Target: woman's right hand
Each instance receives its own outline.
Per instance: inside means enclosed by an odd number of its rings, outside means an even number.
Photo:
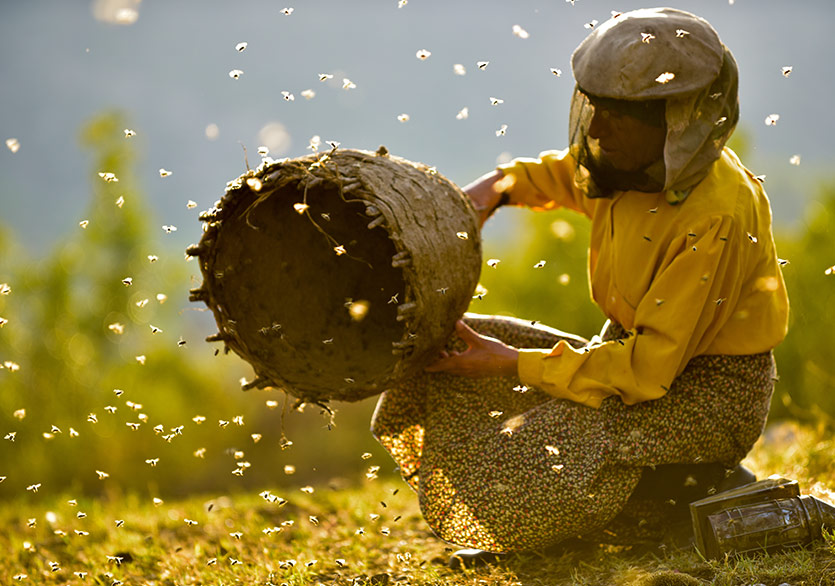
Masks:
[[[487,219],[493,212],[499,204],[502,197],[502,190],[499,182],[503,179],[503,175],[499,170],[495,170],[480,177],[463,188],[464,193],[468,195],[479,215],[479,225],[482,226]]]

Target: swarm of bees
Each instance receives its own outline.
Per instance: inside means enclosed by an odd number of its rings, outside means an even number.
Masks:
[[[326,514],[299,509],[296,519],[288,518],[293,514],[287,513],[277,524],[264,527],[259,535],[248,535],[240,531],[227,531],[227,536],[240,545],[229,555],[218,557],[206,554],[201,562],[211,567],[223,563],[234,567],[248,563],[243,546],[256,543],[262,539],[286,537],[298,530],[298,525],[303,524],[316,530],[328,530],[335,521]],[[120,410],[117,405],[101,405],[101,421],[120,418],[124,412],[131,413],[131,421],[124,421],[123,434],[151,429],[165,444],[156,444],[154,449],[163,449],[172,443],[176,446],[183,436],[187,436],[196,429],[182,425],[173,426],[160,424],[153,426],[156,422],[151,412],[145,413],[142,405],[126,399],[124,408]],[[61,437],[74,438],[85,432],[95,433],[94,427],[103,425],[96,413],[91,411],[81,423],[74,423],[80,431],[63,423],[59,426],[53,425],[46,431],[39,430],[39,437],[61,442]],[[90,521],[88,512],[78,511],[75,516],[78,526],[72,527],[64,523],[60,529],[55,521],[48,522],[55,534],[68,540],[88,538],[90,534],[81,523]],[[318,80],[327,86],[332,84],[344,91],[358,90],[358,84],[342,74],[334,72],[311,75],[311,81]],[[356,538],[361,538],[373,530],[383,536],[396,536],[396,530],[381,523],[387,519],[383,513],[374,515],[369,526],[357,527],[354,532]],[[221,527],[226,519],[212,519],[206,511],[207,515],[196,519],[180,515],[176,520],[195,532],[204,530],[211,524]],[[227,415],[217,420],[217,426],[211,425],[216,433],[229,433],[236,428],[247,428],[243,415]],[[113,338],[123,339],[134,325],[127,320],[104,322],[107,335]],[[240,478],[253,466],[242,450],[234,450],[231,456],[235,463],[230,475]],[[502,420],[503,410],[493,409],[487,412],[489,419],[495,420],[497,432],[510,441],[516,432],[515,427],[505,425]],[[277,564],[282,571],[292,572],[297,565],[309,568],[324,564],[326,560],[312,559],[286,559]],[[46,561],[46,567],[53,573],[73,571],[74,577],[84,581],[89,571],[74,570],[70,562]],[[29,482],[18,477],[13,480],[32,495],[56,489],[40,482]],[[369,310],[367,303],[351,300],[346,307],[353,320],[362,321]],[[109,472],[96,468],[97,464],[92,464],[84,473],[105,484],[119,482]],[[129,562],[123,554],[105,555],[102,562],[117,571]],[[410,59],[428,63],[419,67],[431,67],[438,56],[433,57],[430,50],[421,48]],[[333,153],[340,145],[337,141],[322,142],[318,136],[311,140],[308,148],[316,154],[321,147],[330,147]],[[141,285],[133,276],[114,275],[114,283],[120,288],[117,278],[131,292]],[[363,469],[361,482],[376,481],[382,466],[375,464]],[[288,500],[266,491],[260,495],[278,510],[287,505]],[[154,454],[144,459],[144,465],[151,469],[158,469],[166,466],[166,458]],[[198,461],[213,456],[205,447],[189,446],[188,452]],[[331,248],[335,256],[350,257],[350,245],[338,241]],[[26,433],[22,430],[9,430],[2,437],[10,444],[21,441]],[[148,323],[142,327],[158,339],[165,339],[167,329]],[[295,104],[295,94],[289,90],[282,90],[280,94],[283,101],[288,103],[286,107],[296,107],[304,103],[303,99]],[[119,182],[119,177],[111,171],[103,170],[97,173],[101,181],[114,184]],[[145,310],[153,296],[132,298],[131,303],[137,310]],[[520,39],[529,39],[530,33],[518,23],[511,27],[511,34]],[[7,148],[12,154],[17,154],[22,147],[18,138],[9,138],[4,141]],[[229,78],[242,84],[247,83],[242,69],[234,68],[228,71]],[[13,373],[20,369],[20,365],[10,360],[5,360],[0,367],[4,374]],[[659,85],[671,82],[676,77],[674,72],[659,72],[655,80]],[[294,212],[300,215],[310,214],[310,204],[296,201],[293,205]],[[469,230],[454,231],[453,237],[461,241],[467,241],[477,236]],[[267,436],[257,430],[247,429],[247,436],[255,445]],[[311,499],[316,492],[315,486],[305,485],[298,488],[304,499]],[[403,308],[407,301],[400,298],[401,293],[393,293],[386,303]],[[136,366],[142,366],[153,360],[153,353],[135,355]],[[546,260],[529,259],[533,268],[549,271],[552,265],[546,266]],[[776,126],[781,117],[778,113],[768,114],[764,121],[766,126]],[[456,119],[462,121],[470,118],[470,108],[464,105],[455,115]],[[234,50],[239,53],[256,50],[255,45],[250,51],[248,42],[241,41],[234,45]],[[30,579],[31,569],[13,575],[15,581],[24,583]],[[467,66],[457,63],[452,66],[455,76],[467,76]],[[317,94],[313,89],[294,90],[307,100],[313,100]],[[349,568],[352,562],[343,558],[336,558],[331,561],[339,569]],[[496,139],[507,136],[508,124],[502,123],[494,132]],[[477,71],[488,73],[489,60],[479,60],[474,64]],[[502,106],[506,100],[493,96],[485,96],[490,106]],[[120,196],[115,200],[117,208],[130,207],[132,200]],[[500,272],[500,258],[491,258],[486,261],[487,266]],[[556,446],[547,445],[545,449],[552,460],[561,454]],[[0,295],[11,295],[12,285],[0,282]],[[409,114],[403,112],[393,116],[402,124],[413,119]],[[11,317],[0,317],[0,327],[15,327]],[[292,476],[296,471],[294,464],[285,464],[282,469],[286,476]],[[279,443],[282,450],[290,448],[294,443],[282,435]],[[195,426],[201,426],[208,418],[203,415],[196,415],[191,419]],[[267,323],[264,336],[281,335],[276,333],[279,329]],[[172,234],[178,230],[173,224],[164,224],[161,228],[165,234]],[[166,504],[158,495],[149,499],[154,507],[162,507]],[[656,38],[652,33],[642,33],[641,42],[649,44]],[[36,518],[28,518],[27,529],[40,530]],[[110,521],[116,528],[125,529],[126,519],[114,519]],[[160,167],[158,173],[160,178],[170,178],[174,172]],[[779,71],[787,79],[793,72],[793,66],[784,66]],[[556,473],[562,473],[564,465],[555,461],[549,468]],[[137,131],[126,127],[123,132],[125,138],[137,137]],[[13,413],[18,422],[26,417],[26,410],[20,409]],[[512,389],[514,393],[525,394],[529,389],[521,384]],[[168,299],[166,293],[157,293],[155,299],[160,305]],[[288,17],[294,14],[294,7],[285,7],[279,12]],[[563,74],[560,68],[549,68],[549,74],[559,78]],[[148,263],[155,263],[161,259],[161,255],[147,254]],[[795,153],[790,160],[791,165],[800,165],[801,156]],[[481,299],[487,292],[482,286],[474,295],[474,299]],[[447,295],[448,287],[444,286],[434,289],[440,296]],[[277,409],[277,401],[270,400],[266,402],[266,409]],[[826,276],[835,275],[835,265],[823,270]],[[88,219],[77,221],[80,228],[85,229],[90,225]],[[217,126],[212,130],[206,127],[206,136],[217,136]],[[569,275],[561,274],[558,282],[568,285]],[[332,345],[336,342],[334,338],[323,338],[322,345]],[[594,29],[598,23],[596,19],[585,24],[586,29]],[[676,31],[676,37],[684,38],[691,33],[684,30]],[[199,204],[191,199],[186,204],[187,209],[194,209]],[[269,157],[269,150],[265,147],[257,153],[264,158]],[[114,585],[123,584],[118,578],[108,572],[112,579],[110,583]],[[67,506],[74,507],[78,506],[78,499],[68,499]],[[137,435],[119,436],[118,441],[128,441]],[[366,461],[373,457],[369,452],[361,454],[361,460]],[[408,0],[398,0],[397,8],[405,8]],[[326,212],[318,216],[325,222],[332,220]],[[114,388],[115,397],[122,397],[125,391]],[[752,245],[757,243],[757,236],[747,234]],[[181,335],[176,343],[180,346],[185,345],[185,340]],[[11,479],[11,475],[0,476],[0,483]],[[396,523],[401,517],[391,514],[391,522]],[[718,305],[725,300],[719,297],[713,301]],[[660,307],[665,301],[658,298],[656,305]],[[504,108],[511,108],[512,101],[507,95],[509,102]],[[381,502],[380,510],[387,508],[386,502]],[[351,378],[345,378],[346,384],[355,381]],[[178,514],[173,507],[169,516]],[[413,124],[420,120],[416,112]],[[231,465],[223,473],[230,474]],[[789,262],[781,259],[780,264],[785,265]],[[576,0],[565,0],[573,5]],[[226,79],[221,70],[220,79]],[[245,380],[242,386],[246,386],[250,383]],[[717,120],[718,125],[726,120]],[[178,175],[169,181],[176,181]],[[400,561],[409,562],[406,557]],[[293,505],[283,510],[289,511]]]

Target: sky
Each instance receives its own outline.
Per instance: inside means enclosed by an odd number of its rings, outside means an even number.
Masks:
[[[375,150],[382,143],[395,155],[426,163],[462,186],[511,156],[534,156],[542,150],[566,146],[568,105],[573,87],[570,52],[589,33],[588,22],[608,20],[611,12],[651,6],[630,0],[408,0],[167,0],[0,0],[0,218],[34,254],[45,254],[83,220],[96,172],[89,153],[79,147],[80,128],[100,111],[122,111],[138,151],[139,186],[149,197],[156,224],[180,227],[165,242],[181,249],[201,236],[196,214],[221,197],[226,183],[245,171],[244,145],[251,165],[258,164],[258,146],[269,146],[273,157],[305,155],[312,137],[338,141],[344,147]],[[710,21],[734,54],[740,66],[741,131],[750,139],[744,163],[765,178],[778,226],[801,223],[806,203],[833,173],[835,121],[828,107],[835,88],[835,36],[829,33],[835,10],[832,0],[668,0],[667,5],[697,13]],[[513,232],[498,224],[484,237],[506,237]],[[773,127],[764,122],[772,113],[781,116]],[[185,207],[188,199],[198,202],[197,210]],[[788,78],[780,70],[792,66]]]

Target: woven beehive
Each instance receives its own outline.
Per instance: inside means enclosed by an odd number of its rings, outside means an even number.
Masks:
[[[205,302],[213,313],[220,332],[206,339],[221,342],[253,366],[256,377],[245,388],[279,387],[305,401],[322,403],[329,400],[354,401],[378,393],[434,360],[450,335],[456,321],[465,312],[478,280],[481,261],[477,216],[466,195],[432,168],[392,156],[382,147],[377,153],[343,149],[289,160],[269,161],[230,182],[222,199],[200,216],[205,228],[200,242],[186,251],[199,259],[204,284],[191,292],[190,300]]]

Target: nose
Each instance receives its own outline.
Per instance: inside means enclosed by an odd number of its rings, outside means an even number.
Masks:
[[[611,126],[607,112],[601,108],[595,108],[588,130],[588,135],[592,138],[599,139],[611,135]]]

